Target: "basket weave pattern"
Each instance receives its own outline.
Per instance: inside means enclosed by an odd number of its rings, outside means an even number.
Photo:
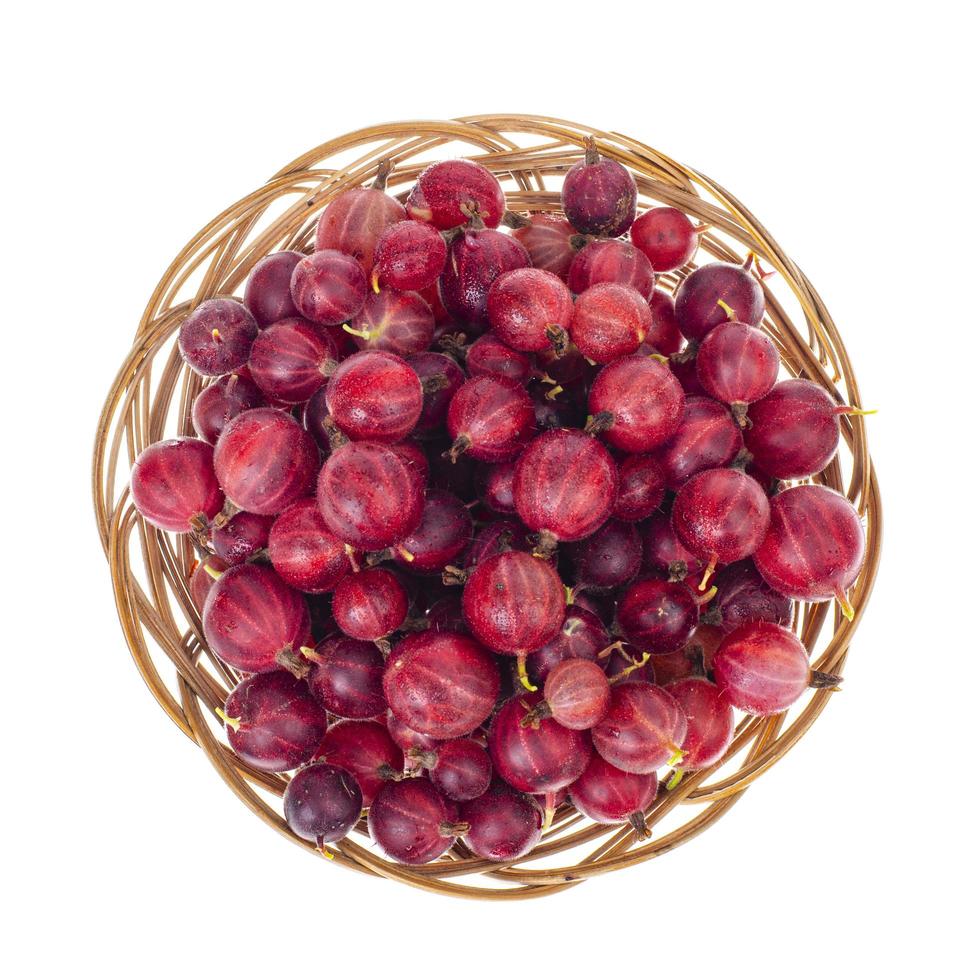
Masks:
[[[637,179],[640,206],[674,205],[708,228],[695,261],[741,261],[748,250],[777,275],[764,284],[768,309],[763,326],[778,347],[786,372],[821,383],[841,404],[861,405],[860,394],[843,342],[830,315],[811,284],[760,223],[738,200],[709,178],[630,138],[555,119],[504,115],[471,117],[452,121],[412,121],[367,128],[316,147],[216,217],[173,260],[150,299],[130,350],[109,392],[99,424],[93,466],[94,506],[123,631],[137,666],[156,699],[178,727],[201,747],[225,782],[251,810],[290,841],[319,857],[315,846],[292,835],[278,806],[287,778],[250,769],[225,746],[213,715],[238,677],[209,653],[187,583],[196,556],[186,536],[167,535],[144,523],[133,507],[126,487],[132,462],[145,445],[176,434],[192,434],[189,407],[204,382],[185,367],[176,348],[176,330],[189,311],[206,297],[238,295],[253,265],[269,252],[287,248],[311,251],[316,218],[334,195],[372,179],[382,158],[394,161],[388,190],[403,198],[428,162],[455,156],[471,156],[498,175],[506,190],[508,208],[520,212],[559,211],[561,175],[582,156],[585,139],[593,135],[601,153],[626,165]],[[792,748],[819,716],[833,692],[817,689],[789,715],[742,719],[727,755],[717,766],[687,774],[670,792],[662,788],[646,815],[654,837],[641,841],[631,827],[594,826],[566,805],[532,853],[509,867],[473,857],[460,842],[443,860],[418,868],[388,862],[369,844],[363,819],[348,838],[328,848],[334,864],[446,894],[501,899],[533,898],[575,886],[586,878],[642,862],[677,847],[714,823],[741,797],[750,784]],[[797,604],[794,626],[811,653],[814,668],[840,674],[872,588],[879,557],[881,525],[879,493],[867,446],[863,417],[842,417],[842,451],[818,480],[848,495],[867,520],[867,563],[850,595],[856,616],[848,623],[833,604]],[[660,287],[670,291],[693,266],[660,278]]]

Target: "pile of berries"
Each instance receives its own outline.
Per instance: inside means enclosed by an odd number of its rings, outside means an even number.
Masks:
[[[846,603],[864,558],[864,528],[847,498],[807,479],[825,469],[837,451],[840,415],[851,411],[807,379],[778,380],[778,351],[763,329],[764,291],[752,263],[691,265],[702,229],[673,207],[637,211],[637,185],[622,164],[599,156],[592,142],[563,180],[563,215],[507,213],[502,188],[491,172],[467,160],[440,161],[425,169],[403,203],[385,192],[386,165],[372,186],[348,190],[329,202],[318,222],[314,251],[272,253],[254,267],[240,301],[220,297],[199,304],[181,324],[178,348],[189,367],[212,380],[192,404],[196,437],[160,441],[139,454],[131,475],[132,501],[145,520],[165,531],[189,534],[201,556],[189,583],[209,650],[242,678],[220,712],[232,750],[254,770],[294,773],[284,796],[285,817],[293,832],[321,847],[346,835],[366,810],[369,833],[388,858],[409,864],[433,861],[460,839],[472,855],[510,862],[532,850],[557,806],[567,802],[600,824],[632,823],[639,835],[663,777],[717,764],[732,742],[736,711],[759,715],[783,712],[810,687],[840,680],[811,670],[806,649],[790,629],[793,601]],[[674,295],[657,288],[658,274],[682,269]]]

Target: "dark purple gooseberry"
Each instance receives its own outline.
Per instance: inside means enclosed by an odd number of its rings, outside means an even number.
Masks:
[[[478,471],[477,481],[481,499],[485,506],[497,513],[506,514],[512,514],[517,511],[514,502],[513,481],[516,464],[512,461],[490,465]]]
[[[687,344],[677,356],[671,357],[671,369],[680,383],[686,394],[703,397],[708,397],[697,376],[696,365],[696,344]]]
[[[293,405],[303,403],[323,384],[325,379],[336,368],[338,352],[334,341],[323,329],[299,316],[269,324],[259,335],[252,347],[248,364],[250,375],[266,397],[282,404]]]
[[[343,543],[328,528],[313,497],[306,497],[297,501],[277,516],[269,532],[268,543],[269,558],[278,575],[288,584],[306,593],[319,594],[330,592],[351,569],[351,562]]]
[[[465,374],[454,359],[445,354],[431,351],[426,351],[410,355],[405,359],[418,376],[423,388],[423,406],[415,431],[420,435],[429,435],[444,426],[449,404],[453,396],[466,380]]]
[[[449,453],[454,461],[464,452],[483,462],[501,462],[515,458],[526,445],[534,431],[534,410],[532,401],[526,391],[516,382],[494,377],[484,376],[468,379],[455,394],[450,403],[447,416],[447,430],[454,443]]]
[[[378,175],[371,187],[357,187],[346,190],[331,200],[324,209],[318,221],[316,233],[316,248],[336,250],[354,258],[360,266],[365,276],[370,274],[379,237],[387,227],[406,219],[406,211],[401,203],[384,192],[387,176],[391,168],[390,161],[383,161],[379,168]]]
[[[387,708],[382,682],[385,665],[384,659],[375,644],[343,636],[324,640],[314,649],[304,649],[303,655],[313,666],[305,678],[312,693],[325,710],[331,714],[344,719],[363,720],[379,717]]]
[[[559,277],[549,272],[533,268],[520,268],[502,274],[495,280],[488,294],[487,309],[490,326],[499,339],[510,347],[517,351],[540,352],[552,346],[554,336],[560,337],[570,328],[573,311],[573,300],[570,290]]]
[[[324,760],[352,774],[360,787],[364,806],[370,806],[375,796],[386,781],[403,771],[403,751],[396,745],[385,726],[375,721],[342,721],[328,728],[315,754],[315,758]]]
[[[445,631],[463,632],[467,629],[462,613],[461,599],[454,595],[446,595],[433,602],[426,610],[426,620],[430,628]]]
[[[473,535],[473,522],[469,512],[460,500],[449,492],[438,489],[428,489],[426,493],[421,522],[412,532],[392,549],[395,561],[405,569],[420,574],[441,571],[445,565],[452,563],[468,545]]]
[[[779,354],[773,342],[759,329],[737,321],[730,320],[716,326],[702,341],[698,349],[696,364],[698,379],[707,393],[719,401],[730,406],[736,419],[742,427],[746,426],[748,405],[768,395],[776,382],[779,368]]]
[[[501,232],[482,227],[476,222],[450,244],[446,268],[439,280],[439,293],[446,310],[452,315],[465,323],[473,325],[486,325],[488,293],[497,277],[511,270],[530,267],[530,259],[524,247],[514,238]]]
[[[300,593],[286,585],[270,567],[247,563],[226,570],[208,595],[202,618],[205,637],[212,652],[231,666],[243,671],[256,673],[274,670],[285,663],[292,663],[309,636],[310,628],[309,611]]]
[[[543,699],[543,695],[524,692],[507,701],[494,716],[488,736],[488,746],[496,773],[516,790],[532,793],[548,793],[562,790],[579,777],[587,765],[591,752],[587,733],[566,728],[550,717],[541,719],[536,727],[523,724],[525,718]]]
[[[423,170],[408,197],[406,204],[408,214],[413,219],[429,223],[441,230],[450,230],[466,222],[477,213],[488,228],[496,228],[504,215],[505,201],[503,191],[498,180],[489,170],[470,160],[456,159],[437,162]]]
[[[411,750],[418,762],[428,770],[429,779],[448,799],[458,802],[472,800],[486,792],[492,781],[492,764],[487,750],[472,738],[460,738],[440,743],[432,750]]]
[[[636,215],[637,188],[634,178],[622,164],[600,156],[594,139],[588,138],[585,144],[585,157],[569,169],[563,183],[561,195],[562,207],[568,220],[579,232],[616,238],[629,229]]]
[[[575,304],[570,333],[571,339],[580,352],[594,363],[605,364],[635,352],[646,337],[652,325],[652,313],[644,297],[631,287],[615,283],[599,283],[580,294]]]
[[[553,347],[537,354],[538,367],[557,383],[566,386],[581,381],[589,371],[591,367],[581,352],[572,344],[567,344],[560,355]]]
[[[525,720],[533,726],[542,717],[551,717],[561,725],[572,730],[583,731],[590,729],[604,717],[609,707],[611,698],[609,681],[601,666],[589,659],[573,658],[558,663],[549,673],[544,685],[544,698]]]
[[[571,240],[577,233],[568,221],[562,216],[546,212],[533,213],[525,222],[520,222],[514,232],[514,236],[528,251],[534,268],[549,272],[561,278],[565,279],[576,252]]]
[[[682,745],[683,757],[680,764],[685,770],[704,768],[715,764],[723,757],[732,741],[734,733],[734,715],[730,705],[717,686],[704,678],[690,677],[675,682],[666,687],[667,692],[677,701],[685,715],[687,723],[687,733]]]
[[[374,268],[371,275],[372,286],[376,291],[379,285],[402,291],[418,291],[434,284],[445,267],[447,248],[444,238],[435,227],[420,221],[407,220],[388,226],[380,235],[374,253]]]
[[[245,511],[240,511],[221,523],[216,522],[211,535],[212,545],[216,554],[230,566],[239,564],[254,559],[268,545],[269,533],[274,520],[271,516],[255,515]]]
[[[322,467],[317,486],[317,502],[329,529],[341,540],[355,548],[366,550],[384,549],[405,538],[421,521],[424,503],[425,474],[393,448],[383,444],[368,442],[350,442],[333,452]]]
[[[280,410],[271,408],[257,408],[240,413],[226,425],[214,450],[214,467],[219,481],[227,496],[237,507],[257,514],[272,515],[279,513],[300,497],[308,494],[312,487],[320,457],[313,440],[293,417]]]
[[[631,582],[639,572],[642,558],[642,545],[640,533],[635,524],[611,519],[592,535],[572,547],[576,586],[587,591],[604,591],[618,588]]]
[[[680,422],[684,405],[684,393],[670,369],[656,359],[639,354],[633,354],[619,359],[605,366],[598,374],[589,393],[588,406],[592,419],[587,427],[588,431],[601,432],[605,440],[620,450],[636,453],[648,452],[667,441],[676,431]]]
[[[671,438],[663,445],[658,454],[668,488],[677,491],[694,475],[705,470],[725,466],[732,462],[742,448],[742,435],[730,412],[714,399],[688,395],[683,401],[683,407],[678,426]]]
[[[643,532],[643,549],[645,566],[660,574],[666,574],[671,581],[682,581],[689,575],[702,570],[706,563],[690,552],[678,539],[669,516],[657,511],[650,518]]]
[[[244,293],[244,303],[260,328],[298,314],[293,302],[290,287],[291,279],[294,268],[303,257],[303,253],[296,251],[280,251],[266,256],[254,266],[247,280]]]
[[[752,254],[743,265],[715,262],[699,267],[681,283],[675,294],[675,312],[678,328],[689,341],[700,341],[715,327],[731,318],[755,327],[761,323],[765,309],[765,298],[761,284],[750,272]]]
[[[618,618],[620,626],[627,639],[642,650],[651,654],[663,654],[680,649],[691,639],[698,625],[698,602],[690,588],[682,582],[667,582],[660,579],[648,578],[632,584],[618,605]]]
[[[372,838],[389,859],[405,864],[424,864],[441,856],[468,827],[458,822],[458,810],[456,804],[445,798],[428,779],[419,778],[384,783],[368,812],[368,826]]]
[[[305,683],[286,671],[279,670],[254,675],[243,680],[230,692],[220,716],[225,723],[229,742],[234,752],[249,765],[262,771],[281,772],[294,769],[312,759],[327,729],[326,713],[314,699]]]
[[[613,686],[610,710],[605,717],[592,731],[592,740],[596,750],[606,762],[624,771],[639,774],[652,773],[679,753],[686,734],[686,719],[683,711],[675,700],[661,688],[644,681],[627,681]]]
[[[414,429],[422,410],[423,396],[421,383],[409,364],[396,354],[378,350],[365,350],[351,356],[338,366],[327,384],[325,403],[333,422],[340,431],[350,439],[380,442],[400,442]]]
[[[645,300],[649,300],[653,292],[656,278],[653,268],[644,253],[627,242],[616,239],[599,239],[589,243],[577,253],[569,268],[567,280],[569,289],[576,294],[582,293],[591,286],[601,283],[618,283],[634,288]]]
[[[653,455],[631,455],[624,458],[619,464],[619,483],[613,516],[621,520],[635,522],[649,517],[663,502],[665,490],[665,476],[663,468]]]
[[[200,438],[214,445],[225,425],[233,418],[243,411],[263,405],[262,394],[251,379],[240,374],[231,374],[215,381],[200,392],[195,399],[192,408],[192,419],[195,431]]]
[[[214,298],[203,302],[186,317],[179,330],[178,345],[182,357],[193,370],[204,376],[221,376],[235,371],[246,365],[253,342],[258,334],[258,327],[251,313],[240,303],[232,299]]]
[[[543,394],[539,389],[534,395],[535,422],[539,431],[564,428],[580,428],[584,423],[584,413],[572,398],[560,397],[560,393],[552,397],[546,390]]]
[[[580,812],[588,818],[602,824],[616,824],[630,822],[641,836],[647,837],[651,835],[645,823],[644,812],[656,798],[659,782],[655,772],[641,774],[624,772],[611,765],[594,752],[588,765],[578,780],[569,787],[569,794],[572,802]]]
[[[486,792],[461,806],[460,818],[469,826],[462,840],[476,856],[491,861],[512,862],[530,852],[540,840],[542,825],[541,810],[530,797],[515,790],[501,781],[496,781]]]
[[[488,376],[511,380],[521,384],[527,383],[535,369],[534,363],[529,355],[513,349],[491,333],[485,333],[467,348],[465,360],[466,370],[470,377]]]
[[[346,575],[334,588],[332,608],[337,625],[347,636],[366,641],[378,641],[400,627],[407,616],[409,605],[409,598],[398,576],[386,568],[377,567]]]
[[[222,510],[225,500],[214,470],[214,447],[201,440],[186,437],[153,443],[141,452],[134,463],[130,478],[130,489],[136,510],[150,523],[164,530],[179,533],[194,531],[200,534],[206,530],[211,520]]]
[[[473,568],[488,558],[510,550],[530,551],[530,546],[526,539],[529,532],[518,520],[500,520],[491,522],[476,532],[463,557],[462,566],[466,568]]]
[[[659,289],[654,289],[649,301],[652,323],[643,341],[664,356],[669,356],[680,351],[684,343],[683,337],[677,325],[673,297]]]
[[[746,623],[764,621],[786,626],[792,623],[793,601],[770,587],[760,575],[751,559],[726,566],[713,581],[718,590],[708,614],[709,621],[716,624],[726,633]]]
[[[583,659],[596,662],[599,653],[607,647],[610,641],[609,635],[599,616],[578,604],[566,606],[564,621],[557,635],[550,641],[527,657],[527,667],[529,674],[539,682],[544,682],[557,664],[572,659]]]
[[[303,258],[296,266],[291,277],[291,296],[300,315],[317,324],[330,325],[339,324],[349,320],[361,310],[367,296],[367,284],[364,271],[356,259],[335,249],[323,249]]]
[[[327,763],[319,762],[305,767],[295,774],[287,786],[283,798],[284,815],[289,828],[300,838],[317,843],[318,847],[345,837],[360,818],[363,799],[360,789],[353,775]]]
[[[580,540],[594,533],[611,515],[618,487],[618,472],[610,453],[595,438],[579,430],[559,429],[538,435],[519,458],[513,482],[515,503],[520,518],[529,529],[539,533],[539,546],[543,552],[553,551],[556,542]]]
[[[698,248],[699,230],[682,211],[672,207],[651,208],[639,216],[629,230],[632,243],[645,254],[655,272],[668,272],[679,268],[690,262]]]
[[[382,350],[404,357],[426,350],[434,340],[435,318],[429,305],[417,292],[401,292],[383,287],[378,293],[370,292],[359,312],[351,318],[350,325],[345,328],[358,348]]]

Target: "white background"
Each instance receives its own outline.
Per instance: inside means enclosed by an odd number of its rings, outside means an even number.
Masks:
[[[34,4],[6,10],[3,34],[3,352],[4,672],[0,714],[4,755],[3,957],[6,976],[231,977],[384,973],[390,976],[815,976],[820,975],[975,976],[977,711],[976,534],[977,415],[976,58],[962,4],[631,4],[609,0],[601,4],[363,4]],[[887,534],[880,580],[847,667],[846,684],[805,740],[708,833],[663,858],[533,904],[466,903],[410,891],[318,863],[257,823],[153,702],[129,659],[115,613],[89,500],[90,451],[99,408],[150,292],[169,260],[202,224],[310,146],[359,126],[387,120],[520,111],[564,117],[631,134],[716,178],[746,202],[817,285],[847,340],[867,405],[881,407],[869,430],[883,490]]]

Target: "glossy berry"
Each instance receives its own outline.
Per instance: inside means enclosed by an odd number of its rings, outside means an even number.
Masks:
[[[444,269],[447,255],[446,241],[436,228],[420,221],[407,220],[388,226],[380,235],[375,249],[372,282],[401,291],[418,291],[434,284]]]
[[[655,359],[639,354],[632,354],[607,364],[596,377],[588,395],[588,407],[593,419],[591,426],[602,433],[605,440],[615,447],[626,452],[639,453],[648,452],[667,441],[676,431],[680,422],[684,405],[684,392],[669,368]]]
[[[419,525],[423,511],[425,474],[393,448],[383,444],[368,442],[351,442],[339,448],[329,456],[320,473],[317,488],[317,501],[327,526],[339,539],[356,548],[366,550],[383,549],[403,539]]]
[[[428,770],[429,779],[447,798],[456,802],[462,802],[474,799],[485,793],[490,786],[492,778],[492,764],[487,750],[472,738],[460,738],[441,743],[428,752],[420,749],[422,763]]]
[[[523,385],[528,382],[534,370],[534,364],[530,355],[513,349],[493,334],[485,333],[467,348],[465,363],[466,370],[470,377],[488,376],[510,380]]]
[[[712,670],[722,696],[734,707],[751,714],[767,715],[787,710],[810,685],[811,672],[806,649],[794,633],[773,623],[755,623],[740,627],[727,635],[712,658]]]
[[[687,732],[681,748],[684,754],[680,764],[685,770],[703,768],[713,765],[723,757],[732,741],[734,733],[734,715],[731,707],[718,686],[703,678],[692,677],[676,681],[665,688],[677,702],[686,716]]]
[[[250,312],[238,301],[215,297],[200,304],[182,322],[178,336],[178,347],[185,362],[197,373],[206,376],[220,376],[236,371],[246,364],[253,343],[258,333],[258,327]]]
[[[644,812],[652,803],[656,796],[659,784],[656,773],[627,773],[609,764],[599,755],[594,753],[585,771],[569,788],[569,795],[572,802],[583,815],[597,823],[606,824],[632,823],[641,835],[649,836],[644,819]]]
[[[318,324],[330,325],[343,323],[358,313],[364,304],[367,294],[367,283],[363,269],[356,259],[332,248],[327,248],[306,256],[296,265],[291,278],[291,293],[295,307],[301,316]]]
[[[434,749],[439,743],[439,739],[417,732],[404,724],[389,710],[386,719],[387,730],[394,741],[406,755],[406,769],[418,768],[411,753],[414,748],[427,751]]]
[[[675,533],[671,519],[668,515],[658,512],[651,516],[643,533],[644,565],[657,573],[667,575],[670,581],[682,581],[689,575],[702,570],[706,563],[690,552],[680,541]]]
[[[458,498],[446,491],[434,488],[426,491],[421,521],[418,526],[393,549],[393,558],[407,571],[422,574],[440,571],[448,564],[452,564],[468,545],[473,535],[473,521],[468,510]]]
[[[620,520],[634,522],[647,518],[658,508],[664,499],[665,487],[665,476],[663,468],[654,455],[631,455],[624,458],[619,464],[619,481],[613,516]]]
[[[463,556],[462,567],[473,568],[486,559],[506,551],[515,550],[530,551],[530,546],[526,539],[528,532],[517,520],[499,520],[490,522],[475,533],[472,541]]]
[[[581,233],[607,236],[614,239],[629,229],[636,215],[637,187],[632,175],[622,164],[599,155],[594,140],[590,139],[586,143],[585,157],[569,169],[563,183],[561,195],[562,207],[569,222]]]
[[[350,318],[349,334],[358,348],[386,351],[404,357],[426,350],[432,342],[435,329],[435,318],[429,304],[416,292],[401,292],[384,287],[377,292],[370,291],[359,313]]]
[[[595,661],[579,658],[562,660],[550,671],[544,684],[544,700],[541,705],[546,705],[547,716],[552,718],[564,727],[579,731],[590,729],[601,721],[609,709],[611,698],[609,681],[602,668]]]
[[[572,549],[576,586],[587,591],[605,591],[621,587],[632,581],[639,572],[642,558],[642,545],[640,533],[634,524],[611,519],[590,537],[574,545]]]
[[[384,783],[369,810],[368,825],[371,836],[387,857],[404,864],[424,864],[442,855],[467,828],[458,822],[458,810],[456,804],[448,800],[426,778]]]
[[[540,840],[542,821],[541,811],[528,795],[516,791],[498,780],[481,796],[462,805],[459,817],[469,826],[462,841],[478,857],[494,862],[514,861],[530,852]]]
[[[793,607],[792,600],[771,588],[759,574],[752,561],[743,561],[728,566],[719,573],[714,582],[718,589],[710,610],[710,620],[726,633],[747,623],[764,621],[786,626],[791,625]]]
[[[385,782],[393,776],[401,773],[403,766],[402,750],[396,745],[384,725],[374,721],[342,721],[328,728],[314,756],[353,774],[360,788],[364,806],[370,806],[375,796]]]
[[[218,480],[229,499],[240,508],[257,514],[270,515],[278,514],[293,502],[311,491],[319,459],[316,447],[312,439],[292,416],[274,408],[257,408],[240,413],[226,425],[214,450],[214,465]]]
[[[247,677],[233,689],[226,700],[222,714],[231,748],[247,764],[262,771],[281,772],[293,769],[312,759],[327,729],[326,714],[313,698],[304,682],[285,671],[279,670]]]
[[[755,566],[769,585],[785,596],[804,601],[824,601],[837,596],[847,614],[846,592],[856,581],[864,560],[865,536],[859,515],[849,500],[835,491],[818,485],[800,485],[783,491],[772,498],[770,527],[754,556]]]
[[[652,322],[644,339],[644,343],[648,344],[663,356],[669,356],[680,351],[684,344],[684,339],[677,325],[673,297],[661,290],[655,288],[649,300]]]
[[[678,426],[669,440],[663,445],[658,454],[663,470],[667,488],[677,491],[694,475],[705,470],[726,466],[734,460],[742,446],[742,435],[730,412],[714,399],[697,396],[687,396],[683,401],[683,407]]]
[[[384,713],[387,707],[382,684],[385,662],[375,644],[346,637],[335,637],[323,641],[313,650],[304,650],[304,658],[312,662],[312,668],[306,677],[311,692],[324,709],[332,715],[345,719],[364,720],[374,718]]]
[[[362,805],[362,794],[353,775],[323,761],[305,767],[295,774],[287,786],[283,798],[284,813],[287,824],[294,833],[303,839],[316,842],[319,847],[342,838],[348,834],[360,817]]]
[[[429,223],[441,230],[452,229],[468,221],[474,213],[479,214],[487,228],[496,228],[503,216],[505,204],[503,191],[498,180],[490,171],[473,161],[458,159],[441,161],[430,165],[421,173],[406,202],[407,211],[411,218]]]
[[[698,625],[698,605],[694,594],[688,586],[680,582],[666,582],[660,579],[648,578],[632,584],[618,606],[619,623],[627,639],[642,650],[654,654],[663,654],[680,649],[691,639]]]
[[[595,363],[605,364],[635,352],[648,333],[652,324],[650,308],[643,296],[631,287],[615,283],[601,283],[588,289],[576,299],[570,333],[572,341],[584,356]]]
[[[496,773],[512,787],[523,792],[536,793],[556,792],[566,787],[582,774],[591,755],[587,733],[563,727],[551,718],[542,718],[536,727],[522,724],[527,715],[543,700],[542,695],[523,693],[507,701],[494,717],[489,731],[488,746]]]
[[[760,283],[750,272],[748,266],[717,262],[699,267],[682,282],[675,294],[675,314],[679,329],[688,340],[700,341],[715,327],[729,319],[729,314],[719,301],[723,302],[732,312],[734,319],[751,326],[757,326],[761,323],[765,308],[764,294]]]
[[[539,212],[531,215],[526,224],[521,224],[514,232],[514,236],[528,251],[533,267],[565,279],[576,252],[571,240],[577,233],[568,221],[561,216],[545,212]]]
[[[514,502],[513,481],[516,464],[512,461],[488,466],[478,475],[478,486],[483,503],[490,509],[501,514],[511,514],[516,513],[516,507]]]
[[[204,441],[187,437],[157,442],[144,449],[136,459],[130,477],[130,489],[136,509],[148,522],[161,529],[177,533],[193,531],[202,533],[224,505],[224,496],[215,473],[213,448]]]
[[[301,595],[283,583],[270,567],[247,563],[226,570],[208,595],[202,617],[205,636],[211,651],[232,667],[254,673],[275,670],[283,660],[296,655],[308,638],[310,627],[309,611]]]
[[[248,364],[251,377],[266,397],[277,402],[291,405],[303,403],[323,384],[325,379],[337,366],[338,350],[332,338],[323,329],[300,317],[293,317],[270,324],[264,329],[253,344]]]
[[[407,616],[409,605],[408,595],[397,575],[385,568],[377,567],[368,569],[348,575],[337,584],[334,590],[332,609],[338,627],[347,635],[359,640],[378,641],[400,627]]]
[[[527,657],[527,670],[539,683],[546,680],[550,673],[559,663],[576,658],[596,662],[599,653],[607,647],[610,641],[608,632],[599,617],[592,612],[579,605],[571,605],[566,607],[564,620],[558,634],[549,642]]]
[[[602,721],[592,729],[592,739],[596,750],[606,762],[627,772],[642,774],[653,772],[677,754],[686,735],[686,721],[683,711],[674,699],[661,688],[644,681],[628,681],[613,686],[610,710]]]
[[[558,429],[538,435],[518,459],[514,480],[514,498],[518,514],[527,528],[539,533],[545,550],[556,541],[576,541],[593,534],[611,515],[618,487],[618,472],[611,456],[598,440],[579,430]]]
[[[548,562],[521,551],[507,551],[485,559],[470,573],[463,590],[463,614],[473,635],[485,645],[498,652],[514,655],[524,655],[540,648],[556,637],[562,626],[565,614],[565,594],[561,579]],[[529,596],[535,597],[533,602],[528,601]]]
[[[244,375],[232,374],[216,380],[200,392],[195,399],[192,408],[192,419],[195,431],[199,437],[213,445],[229,421],[243,411],[263,405],[262,394],[252,380]]]
[[[630,236],[634,245],[643,252],[656,272],[668,272],[680,268],[692,259],[698,247],[698,230],[684,213],[674,207],[659,207],[650,209],[639,216],[630,228]]]
[[[244,304],[260,327],[297,315],[297,310],[293,302],[290,287],[292,273],[295,267],[303,257],[303,253],[296,251],[279,251],[264,257],[253,267],[245,285]]]
[[[730,407],[741,425],[745,425],[748,405],[766,396],[776,383],[779,367],[779,354],[773,342],[759,329],[737,321],[730,320],[716,326],[702,341],[698,350],[696,368],[699,382],[709,395]]]
[[[575,294],[582,294],[591,286],[601,283],[617,283],[634,288],[645,300],[649,300],[653,292],[656,276],[647,257],[642,252],[628,243],[617,239],[599,239],[589,243],[577,253],[570,266],[567,277],[568,287]]]
[[[240,511],[230,518],[214,528],[211,535],[212,545],[216,554],[230,566],[239,564],[256,558],[267,546],[273,518]]]
[[[526,445],[534,431],[534,406],[526,391],[516,382],[488,376],[468,379],[454,395],[449,406],[446,425],[449,435],[453,440],[451,455],[454,459],[464,452],[483,462],[501,462],[515,458]]]
[[[425,351],[405,357],[407,362],[418,376],[423,388],[423,406],[415,431],[421,436],[428,436],[444,426],[449,404],[453,396],[466,380],[465,374],[454,359],[442,353],[430,351]]]
[[[269,531],[268,544],[269,557],[274,568],[282,580],[293,587],[307,593],[318,594],[330,592],[351,569],[350,560],[344,548],[344,543],[329,530],[313,497],[304,497],[292,504],[277,516]]]
[[[219,577],[229,566],[221,559],[213,555],[209,555],[195,563],[189,579],[189,590],[194,607],[201,613],[212,588]]]

